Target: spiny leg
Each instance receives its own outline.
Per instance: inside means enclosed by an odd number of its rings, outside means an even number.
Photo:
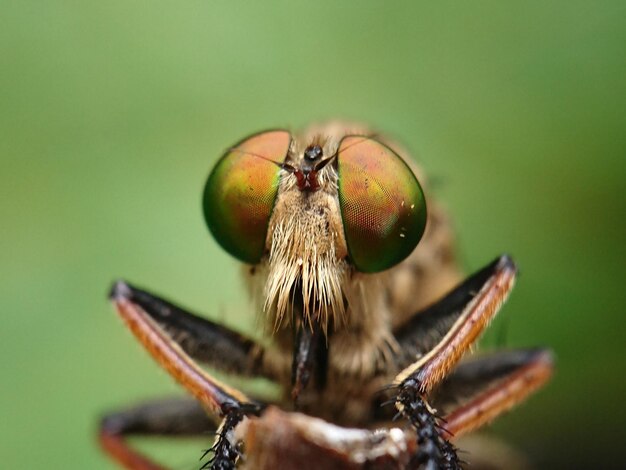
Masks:
[[[126,439],[130,436],[139,435],[181,436],[201,436],[215,431],[216,427],[214,421],[210,419],[206,412],[196,400],[185,398],[183,399],[170,399],[151,402],[106,415],[100,422],[99,433],[99,442],[104,451],[112,458],[127,469],[136,470],[150,470],[165,469],[131,447]]]
[[[417,384],[412,379],[403,383],[396,398],[396,406],[401,414],[406,417],[415,428],[417,433],[418,451],[410,461],[409,468],[414,469],[422,468],[426,470],[451,469],[461,469],[461,463],[457,455],[456,448],[443,437],[442,428],[439,417],[435,415],[435,410],[430,407],[423,396],[419,393]]]
[[[395,334],[402,348],[406,348],[416,354],[424,354],[421,358],[405,367],[395,378],[394,383],[399,389],[395,407],[417,428],[419,448],[414,460],[414,465],[426,468],[461,468],[454,448],[442,435],[440,422],[426,400],[428,393],[445,378],[486,327],[508,295],[514,283],[516,268],[511,259],[506,256],[502,256],[473,275],[438,302],[424,311],[416,315]],[[406,360],[406,356],[398,360],[400,366]]]
[[[111,298],[124,322],[143,346],[164,369],[178,382],[190,392],[210,414],[223,419],[218,431],[218,436],[213,447],[214,455],[210,462],[212,469],[234,469],[238,454],[232,440],[232,430],[248,414],[257,414],[261,407],[249,399],[243,393],[224,384],[209,375],[196,364],[179,345],[160,328],[155,320],[145,312],[141,305],[133,301],[133,291],[125,283],[116,283],[111,292]],[[145,467],[136,467],[141,470]]]

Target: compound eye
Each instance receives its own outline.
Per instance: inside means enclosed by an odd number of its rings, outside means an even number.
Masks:
[[[259,262],[264,253],[267,232],[278,189],[280,168],[289,150],[291,139],[289,131],[277,130],[257,134],[243,140],[225,154],[218,162],[209,176],[203,193],[203,209],[206,222],[210,231],[218,243],[233,256],[246,263],[255,264]]]
[[[382,271],[395,265],[407,257],[414,249],[424,233],[426,222],[426,205],[422,189],[414,174],[402,158],[389,148],[378,141],[362,136],[347,136],[340,142],[337,159],[338,177],[338,191],[345,236],[350,258],[356,269],[362,272],[369,273]]]

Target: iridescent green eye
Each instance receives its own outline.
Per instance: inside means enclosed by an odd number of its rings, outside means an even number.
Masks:
[[[210,174],[205,187],[203,198],[203,207],[205,219],[209,229],[218,243],[229,253],[244,262],[254,264],[259,262],[265,250],[265,244],[269,221],[274,205],[278,188],[280,167],[288,152],[291,140],[289,132],[281,130],[265,132],[248,137],[225,154],[218,162]]]
[[[363,136],[346,136],[340,143],[337,160],[338,170],[338,191],[345,236],[351,261],[359,271],[368,273],[382,271],[391,267],[404,259],[413,251],[423,234],[426,223],[426,205],[422,190],[414,174],[401,157],[389,148],[381,143]]]

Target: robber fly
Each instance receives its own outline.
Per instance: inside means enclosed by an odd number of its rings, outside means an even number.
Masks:
[[[359,126],[332,123],[313,127],[295,136],[285,130],[270,130],[247,137],[225,152],[209,175],[203,195],[204,214],[210,232],[223,249],[243,263],[243,273],[263,331],[262,340],[251,339],[120,280],[112,286],[111,299],[128,328],[151,355],[194,399],[155,402],[106,416],[101,422],[99,438],[105,452],[128,469],[143,470],[162,468],[131,447],[125,437],[135,434],[168,435],[202,435],[212,430],[217,435],[203,468],[222,469],[236,468],[461,468],[462,463],[452,440],[487,423],[522,400],[548,380],[552,371],[551,354],[545,349],[507,350],[462,360],[508,296],[516,276],[516,265],[504,254],[463,280],[455,260],[452,230],[444,210],[429,198],[424,174],[406,159],[406,151]],[[199,367],[198,363],[241,376],[266,378],[280,385],[282,396],[275,402],[260,401],[219,381]]]

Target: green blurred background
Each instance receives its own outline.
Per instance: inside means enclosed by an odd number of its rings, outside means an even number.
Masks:
[[[225,148],[251,132],[280,125],[296,129],[314,120],[339,117],[370,123],[406,143],[437,182],[434,190],[454,213],[464,267],[473,270],[503,251],[513,253],[523,271],[514,294],[483,342],[484,346],[550,345],[559,360],[553,383],[489,430],[516,445],[540,467],[601,468],[622,462],[625,353],[621,311],[625,302],[624,275],[626,144],[626,3],[614,2],[273,2],[58,1],[40,2],[4,0],[0,5],[0,248],[2,320],[0,330],[0,452],[3,468],[113,468],[95,446],[94,431],[101,412],[147,398],[182,392],[154,364],[121,325],[104,297],[111,280],[122,276],[240,329],[252,329],[235,262],[217,248],[204,226],[200,209],[201,187],[212,164]],[[141,443],[178,469],[196,469],[207,439],[179,445]]]

